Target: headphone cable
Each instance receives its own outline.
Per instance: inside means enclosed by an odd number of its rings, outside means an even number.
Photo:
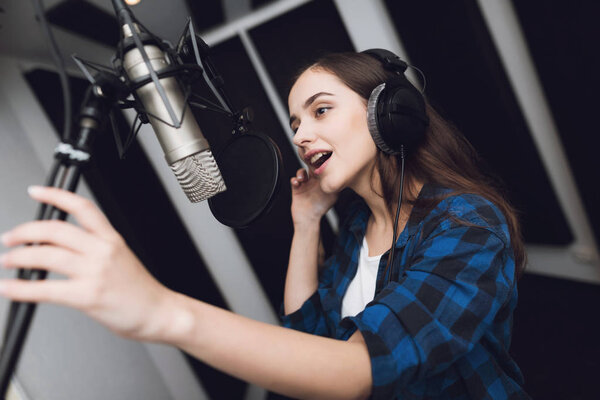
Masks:
[[[405,159],[404,150],[404,146],[402,145],[400,150],[401,164],[401,172],[400,185],[398,197],[398,200],[395,218],[393,226],[393,235],[392,246],[390,252],[386,269],[386,285],[391,279],[391,274],[393,261],[395,253],[395,248],[397,237],[397,228],[401,206],[402,200],[404,180]]]

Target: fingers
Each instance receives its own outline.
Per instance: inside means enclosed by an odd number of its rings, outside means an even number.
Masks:
[[[93,202],[83,197],[68,191],[56,188],[36,186],[29,187],[29,193],[32,198],[40,202],[52,205],[72,215],[84,229],[97,234],[105,238],[112,238],[116,233],[108,220],[101,211],[97,208]]]
[[[64,280],[46,280],[32,281],[16,279],[7,279],[0,281],[0,295],[11,299],[15,301],[26,302],[47,302],[64,305],[77,308],[78,303],[77,296],[73,295],[69,295],[69,290],[72,289],[70,281]]]
[[[15,249],[1,256],[0,261],[3,267],[9,269],[21,268],[32,269],[41,269],[72,277],[76,275],[79,270],[80,272],[81,264],[78,268],[74,267],[74,259],[78,257],[76,253],[56,246],[42,245],[44,246],[28,246]]]
[[[69,223],[62,221],[52,220],[54,221],[37,221],[25,223],[16,227],[2,236],[2,242],[5,246],[10,247],[30,243],[38,243],[51,244],[65,248],[80,253],[84,253],[92,251],[96,248],[97,240],[95,240],[91,234]]]
[[[295,188],[299,187],[302,183],[308,181],[309,177],[309,176],[308,172],[303,168],[301,168],[297,170],[296,175],[295,177],[292,177],[290,181],[292,186]]]

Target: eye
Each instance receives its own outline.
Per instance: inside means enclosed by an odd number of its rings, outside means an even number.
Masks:
[[[315,111],[315,116],[319,117],[320,116],[328,111],[331,107],[318,107]]]
[[[298,120],[294,118],[292,122],[291,122],[289,126],[291,130],[295,135],[298,130],[299,124]]]

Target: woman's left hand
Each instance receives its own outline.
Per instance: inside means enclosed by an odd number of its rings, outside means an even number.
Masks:
[[[26,223],[16,227],[2,236],[2,242],[7,248],[32,243],[43,243],[42,245],[24,246],[13,249],[2,256],[0,260],[5,268],[39,269],[64,275],[67,279],[33,281],[14,279],[0,281],[0,294],[17,301],[32,302],[48,302],[67,306],[83,311],[121,336],[139,340],[159,340],[160,328],[166,322],[159,320],[167,314],[165,304],[174,293],[155,280],[128,247],[122,237],[116,232],[107,219],[91,201],[70,192],[54,188],[33,187],[30,191],[32,199],[52,205],[72,215],[81,227],[62,221],[38,221]]]

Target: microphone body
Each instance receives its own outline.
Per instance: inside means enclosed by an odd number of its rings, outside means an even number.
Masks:
[[[193,202],[200,202],[226,190],[226,187],[216,162],[213,156],[208,142],[203,135],[186,101],[184,94],[176,78],[172,77],[164,77],[159,80],[171,108],[171,114],[157,89],[155,82],[151,81],[136,90],[136,94],[147,113],[149,121],[165,154],[165,159],[175,175],[189,200]],[[141,51],[136,46],[129,49],[123,56],[122,64],[125,72],[131,81],[149,76],[150,72]],[[150,44],[144,44],[143,48],[148,58],[150,67],[157,73],[169,66],[165,53],[157,46]],[[123,32],[125,37],[132,36],[128,25],[123,25]]]

